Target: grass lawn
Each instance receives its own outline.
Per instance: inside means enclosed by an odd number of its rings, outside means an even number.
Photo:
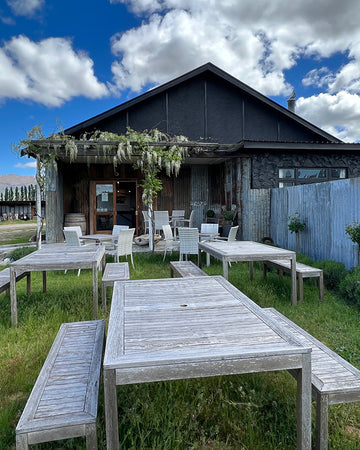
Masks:
[[[120,448],[127,449],[294,449],[296,445],[296,418],[295,413],[296,383],[287,372],[271,372],[271,373],[184,380],[133,385],[118,387]],[[18,282],[18,301],[19,327],[10,327],[10,298],[4,294],[0,294],[0,449],[14,448],[15,428],[28,397],[61,323],[66,322],[92,319],[92,294],[91,271],[83,270],[78,278],[75,272],[48,272],[48,293],[42,294],[41,273],[32,274],[32,295],[26,296],[26,280]],[[229,281],[262,307],[273,306],[360,369],[360,325],[358,308],[348,305],[327,290],[322,304],[318,300],[318,290],[311,279],[304,282],[304,301],[293,308],[290,301],[290,277],[279,278],[274,271],[264,281],[260,264],[255,264],[254,280],[249,282],[247,263],[234,263],[229,270]],[[329,421],[329,449],[360,449],[360,404],[330,406]],[[163,264],[161,254],[134,254],[135,270],[130,266],[130,279],[160,278],[169,277],[169,256]],[[34,449],[85,449],[85,439],[81,438],[35,446]],[[98,417],[98,449],[106,449],[104,417],[103,387],[101,382]],[[212,259],[211,267],[203,269],[211,275],[221,274],[221,264]],[[111,289],[108,293],[108,305],[111,305]],[[99,307],[100,319],[103,313]],[[178,257],[174,252],[172,259]]]

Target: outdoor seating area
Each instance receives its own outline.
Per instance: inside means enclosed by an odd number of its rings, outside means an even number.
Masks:
[[[311,397],[316,403],[316,449],[326,449],[328,445],[328,406],[335,404],[360,401],[360,371],[273,308],[263,308],[229,281],[241,268],[232,262],[247,262],[249,266],[249,280],[255,279],[254,262],[260,261],[264,271],[257,266],[257,277],[266,275],[268,266],[290,273],[289,298],[291,306],[305,301],[303,278],[318,277],[319,298],[324,299],[323,271],[297,262],[295,252],[270,245],[236,239],[238,227],[232,227],[227,238],[219,237],[218,224],[206,223],[199,228],[178,226],[176,238],[170,223],[162,224],[161,254],[162,264],[169,272],[158,279],[154,265],[154,278],[139,279],[133,278],[138,266],[134,264],[135,229],[123,226],[97,240],[82,234],[78,229],[64,229],[65,244],[48,245],[10,264],[9,268],[0,272],[0,292],[10,289],[12,325],[19,325],[17,313],[17,282],[27,276],[28,294],[30,290],[30,277],[33,272],[42,272],[43,293],[47,291],[47,272],[92,269],[92,320],[64,323],[55,339],[16,428],[16,449],[26,449],[32,444],[84,436],[88,448],[97,448],[97,412],[100,366],[104,375],[104,405],[107,448],[119,448],[119,414],[117,402],[117,386],[227,375],[287,371],[296,379],[296,406],[292,413],[296,422],[297,448],[311,449]],[[202,269],[204,252],[208,263],[211,255],[215,260],[208,273]],[[103,320],[98,320],[99,284],[101,291]],[[61,391],[57,392],[55,379],[63,378]],[[107,309],[108,288],[112,288],[111,303]],[[107,333],[104,337],[104,320],[108,320]],[[62,404],[64,388],[69,394]],[[106,351],[102,357],[103,339]],[[187,333],[188,328],[196,334]]]

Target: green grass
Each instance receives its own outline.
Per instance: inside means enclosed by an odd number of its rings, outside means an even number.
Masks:
[[[285,449],[296,448],[296,424],[295,411],[296,383],[287,372],[268,373],[141,384],[118,387],[120,444],[123,449]],[[13,448],[15,440],[14,430],[27,399],[61,323],[66,322],[92,319],[91,271],[82,271],[79,278],[74,272],[48,272],[48,293],[42,293],[41,274],[32,274],[32,295],[26,296],[26,280],[18,282],[18,299],[19,327],[10,327],[10,300],[5,294],[0,294],[0,448]],[[229,270],[229,281],[262,307],[273,306],[340,354],[360,369],[360,354],[359,311],[326,290],[324,302],[318,302],[318,289],[310,279],[304,282],[304,301],[293,308],[290,301],[290,276],[280,279],[274,271],[263,281],[260,264],[255,264],[254,280],[249,282],[247,263],[236,263]],[[329,449],[360,449],[360,412],[359,403],[330,406],[329,423]],[[169,256],[163,264],[161,254],[134,254],[135,270],[130,266],[130,279],[162,278],[169,276]],[[104,417],[103,388],[101,382],[98,417],[98,435],[99,449],[106,449]],[[78,439],[38,445],[35,449],[85,448],[85,439]],[[210,274],[221,274],[221,264],[212,259],[211,267],[203,269]],[[111,289],[108,293],[108,305],[111,305]],[[108,312],[104,317],[99,307],[99,316],[107,319]]]

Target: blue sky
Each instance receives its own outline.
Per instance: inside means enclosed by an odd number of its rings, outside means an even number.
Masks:
[[[45,134],[57,131],[58,123],[65,129],[130,99],[154,86],[164,83],[207,62],[212,63],[284,106],[292,91],[297,92],[296,113],[347,142],[360,142],[360,128],[360,11],[357,0],[293,0],[284,6],[283,0],[147,0],[107,0],[87,2],[80,0],[3,0],[0,4],[0,144],[0,174],[34,175],[35,171],[31,160],[16,157],[11,150],[11,145],[20,141],[33,126],[41,124]]]

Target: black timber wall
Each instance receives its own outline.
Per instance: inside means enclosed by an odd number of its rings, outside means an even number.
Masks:
[[[301,142],[319,141],[319,136],[278,111],[225,80],[210,73],[204,73],[181,83],[170,87],[151,97],[142,100],[120,111],[97,123],[92,127],[77,133],[77,137],[85,131],[91,131],[96,128],[121,134],[125,132],[127,126],[139,131],[155,128],[173,135],[183,135],[192,140],[203,140],[224,143],[234,143],[244,139],[255,140],[287,140]]]

